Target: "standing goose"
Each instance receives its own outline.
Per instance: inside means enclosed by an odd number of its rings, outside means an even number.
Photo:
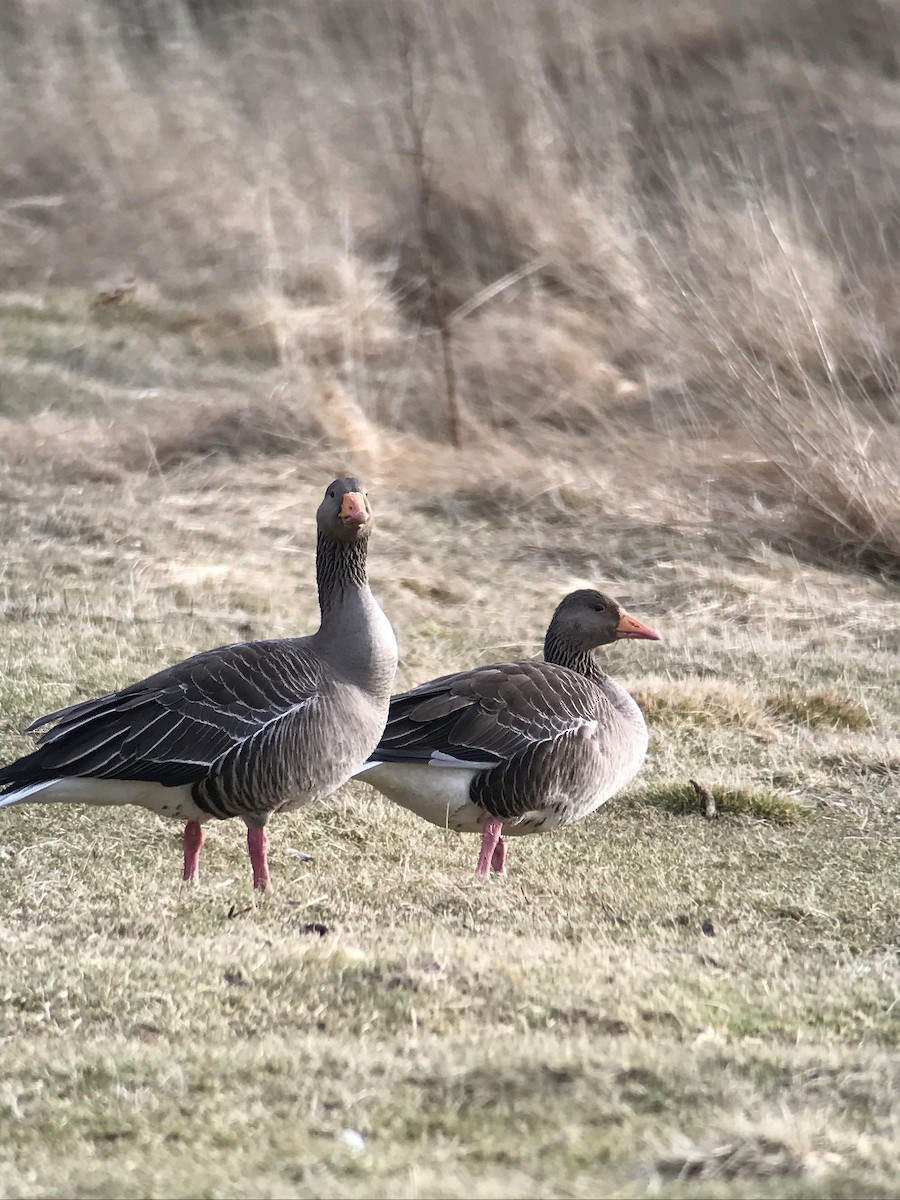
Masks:
[[[266,825],[272,813],[290,810],[333,793],[371,753],[384,727],[398,657],[393,629],[367,586],[366,556],[373,515],[360,481],[345,477],[330,484],[317,512],[317,579],[321,621],[318,631],[307,637],[239,643],[205,651],[117,692],[48,714],[29,725],[29,732],[56,723],[40,736],[37,750],[0,770],[0,807],[25,802],[77,802],[98,805],[136,804],[187,823],[184,835],[184,879],[193,881],[199,878],[198,861],[207,820],[240,817],[245,821],[255,889],[270,890]]]
[[[521,836],[565,826],[588,815],[626,785],[640,769],[649,739],[642,712],[629,693],[598,666],[590,651],[625,637],[658,640],[660,636],[598,591],[584,589],[571,593],[557,606],[544,641],[544,662],[522,661],[486,666],[433,680],[392,698],[387,725],[378,747],[356,774],[391,799],[432,823],[460,832],[480,832],[483,840],[475,874],[504,873],[506,848],[501,835]]]

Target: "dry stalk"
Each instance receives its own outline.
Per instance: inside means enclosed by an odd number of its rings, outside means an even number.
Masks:
[[[455,448],[461,447],[461,416],[450,318],[445,300],[440,271],[433,203],[433,165],[426,148],[426,130],[431,107],[431,95],[421,99],[416,77],[417,36],[415,26],[408,12],[401,10],[398,15],[398,52],[402,81],[401,101],[409,140],[407,153],[411,162],[416,192],[416,204],[422,264],[432,318],[439,335],[449,438]]]
[[[690,783],[703,807],[704,816],[708,819],[714,819],[717,815],[717,811],[716,802],[713,793],[703,785],[694,780],[689,780]]]

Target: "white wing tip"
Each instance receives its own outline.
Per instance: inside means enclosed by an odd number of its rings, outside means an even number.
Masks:
[[[476,761],[461,759],[445,752],[434,750],[426,765],[440,767],[468,769],[475,771],[491,769],[497,765],[497,761]]]
[[[14,805],[26,801],[34,794],[42,791],[59,781],[52,779],[21,786],[13,790],[0,795],[0,808]]]
[[[354,771],[352,777],[358,776],[375,767],[381,766],[384,764],[379,761],[367,761]]]
[[[381,761],[368,761],[354,771],[352,777],[357,777],[376,767],[388,766],[392,769],[396,768],[428,766],[447,769],[460,769],[474,772],[490,769],[498,765],[497,760],[489,761],[472,761],[458,758],[441,751],[432,751],[429,760],[414,759],[391,761],[386,763]]]

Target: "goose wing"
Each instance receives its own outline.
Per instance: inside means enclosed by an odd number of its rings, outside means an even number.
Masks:
[[[26,776],[75,776],[153,781],[170,786],[193,783],[205,778],[223,757],[240,755],[242,748],[274,736],[286,721],[315,707],[323,684],[322,664],[301,639],[240,643],[203,652],[119,691],[45,715],[29,725],[29,732],[53,725],[40,735],[36,752],[0,771],[0,786],[14,783]]]
[[[387,762],[420,762],[440,766],[494,767],[597,723],[604,705],[602,693],[589,679],[567,668],[546,663],[528,661],[488,666],[431,681],[392,698],[386,729],[370,761]]]

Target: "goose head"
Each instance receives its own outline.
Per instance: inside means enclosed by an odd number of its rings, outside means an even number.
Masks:
[[[587,651],[623,639],[637,639],[660,640],[660,635],[651,628],[629,614],[613,599],[597,590],[582,589],[567,595],[557,608],[553,621],[557,635]]]
[[[362,541],[368,537],[373,523],[372,512],[364,486],[357,477],[344,477],[336,479],[328,486],[317,512],[317,526],[320,533],[333,542],[350,544]]]

